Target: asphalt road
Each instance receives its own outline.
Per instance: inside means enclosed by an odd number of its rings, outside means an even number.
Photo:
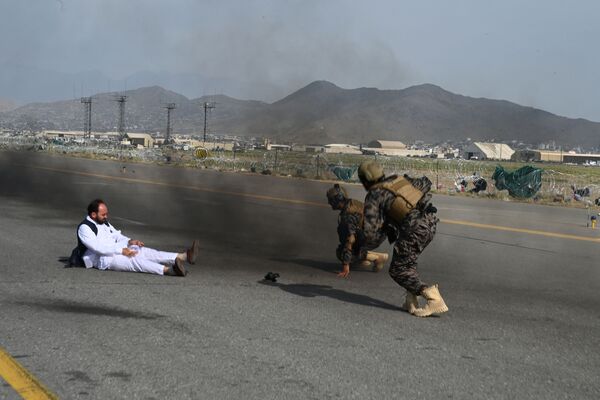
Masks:
[[[585,228],[587,211],[462,197],[434,196],[442,219],[436,236],[419,261],[420,274],[426,282],[438,284],[451,311],[439,317],[420,319],[398,310],[405,293],[386,274],[354,269],[349,280],[338,279],[335,255],[337,215],[324,202],[328,183],[273,177],[57,157],[42,154],[0,152],[0,345],[49,388],[64,399],[232,399],[419,398],[484,399],[600,399],[600,269],[599,262],[600,230]],[[61,261],[75,245],[75,230],[90,200],[101,196],[109,205],[111,223],[151,247],[172,251],[182,251],[195,237],[201,240],[201,259],[184,278],[66,268]],[[0,399],[18,398],[16,393],[0,379]],[[282,275],[277,284],[266,284],[260,281],[269,270]],[[350,186],[350,193],[359,199],[365,195],[360,186]]]

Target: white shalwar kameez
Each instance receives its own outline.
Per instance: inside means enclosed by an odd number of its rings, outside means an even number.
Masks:
[[[85,224],[81,224],[78,230],[78,236],[87,249],[83,256],[83,260],[86,268],[96,268],[102,270],[126,271],[131,272],[141,272],[164,275],[164,264],[173,265],[178,253],[160,251],[146,247],[142,247],[128,244],[130,238],[125,236],[118,230],[109,224],[99,224],[94,221],[88,216],[87,220],[95,224],[98,230],[98,235],[94,234],[91,228]],[[130,257],[122,255],[122,248],[127,248],[139,252],[134,256]]]

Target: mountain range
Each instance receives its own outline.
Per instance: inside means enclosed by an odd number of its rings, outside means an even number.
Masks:
[[[400,90],[381,90],[374,88],[343,89],[327,81],[315,81],[282,99],[272,103],[252,100],[240,100],[221,95],[191,99],[158,86],[147,87],[118,93],[127,96],[126,111],[126,123],[128,131],[166,132],[166,103],[176,103],[176,109],[171,113],[174,133],[202,133],[204,124],[204,102],[215,102],[215,108],[209,111],[208,125],[210,133],[269,137],[280,142],[308,143],[366,143],[374,139],[398,140],[409,143],[419,140],[429,143],[456,142],[469,138],[476,141],[518,141],[531,144],[554,142],[565,147],[597,148],[600,144],[600,123],[558,116],[536,108],[522,106],[508,101],[469,97],[449,92],[435,85],[423,84]],[[0,113],[0,125],[20,128],[81,130],[83,125],[83,106],[77,99],[44,103],[33,103]],[[92,108],[92,130],[115,130],[118,118],[118,104],[115,100],[116,92],[94,94]]]

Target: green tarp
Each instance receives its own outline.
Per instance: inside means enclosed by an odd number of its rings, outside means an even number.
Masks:
[[[535,195],[541,187],[542,183],[542,169],[529,166],[525,166],[516,170],[513,172],[509,172],[503,169],[501,166],[497,166],[492,177],[498,190],[508,190],[510,196],[517,198],[529,198]]]
[[[350,167],[336,166],[331,166],[330,164],[329,169],[338,179],[345,181],[349,181],[352,177],[358,168],[357,166]]]

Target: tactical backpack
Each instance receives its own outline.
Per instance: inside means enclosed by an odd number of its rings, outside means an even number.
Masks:
[[[410,181],[404,177],[397,177],[390,181],[386,181],[372,185],[371,189],[377,188],[381,188],[393,193],[396,197],[392,204],[388,213],[388,216],[395,221],[399,222],[403,220],[409,212],[413,210],[424,195],[422,191],[414,187]]]
[[[83,255],[84,255],[87,248],[80,239],[78,235],[78,231],[81,226],[85,224],[93,231],[96,236],[98,234],[98,230],[97,226],[86,218],[78,225],[77,230],[77,246],[73,249],[68,261],[68,265],[65,267],[72,268],[76,267],[80,268],[84,268],[85,266],[83,259]]]

